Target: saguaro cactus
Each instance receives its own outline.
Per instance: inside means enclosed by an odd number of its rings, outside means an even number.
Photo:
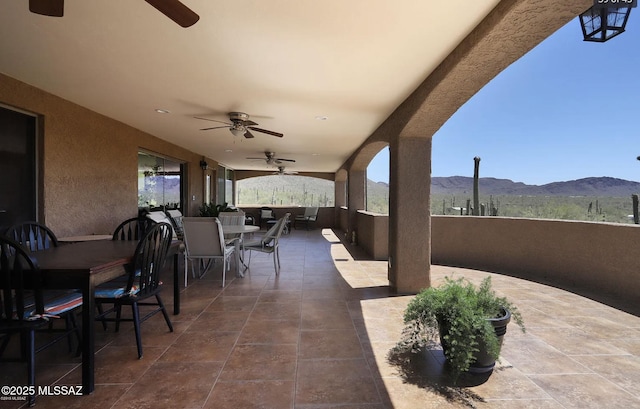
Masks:
[[[473,190],[474,202],[473,211],[473,215],[478,216],[480,215],[479,190],[479,168],[481,157],[474,157],[474,175]]]

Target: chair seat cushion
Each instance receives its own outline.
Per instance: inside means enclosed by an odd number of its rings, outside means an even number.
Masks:
[[[129,296],[137,294],[139,291],[139,287],[134,285],[128,293],[126,290],[126,285],[122,286],[109,286],[107,282],[107,285],[99,286],[95,291],[95,298],[120,298],[124,296]]]
[[[51,318],[59,318],[60,315],[79,307],[82,305],[82,295],[78,292],[68,292],[66,293],[59,293],[54,296],[46,297],[43,316],[39,316],[36,312],[35,305],[30,300],[30,308],[25,309],[24,319]]]

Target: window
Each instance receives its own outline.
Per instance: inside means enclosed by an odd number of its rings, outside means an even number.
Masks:
[[[234,171],[230,169],[226,168],[222,166],[218,166],[217,175],[217,196],[216,200],[217,204],[221,204],[228,203],[229,205],[236,204],[233,188],[234,175]]]
[[[138,207],[142,208],[155,209],[182,209],[182,199],[183,193],[182,183],[183,165],[179,162],[144,152],[138,152]]]

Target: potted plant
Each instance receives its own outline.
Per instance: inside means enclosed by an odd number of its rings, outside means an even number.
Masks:
[[[237,208],[228,206],[228,203],[214,205],[216,204],[206,203],[201,206],[199,210],[200,216],[205,217],[216,217],[222,212],[237,212],[238,210]]]
[[[498,297],[493,290],[490,277],[486,277],[478,287],[464,278],[452,279],[445,276],[445,282],[440,286],[422,290],[408,305],[404,314],[405,329],[403,338],[396,347],[414,351],[440,340],[444,354],[451,369],[454,380],[463,372],[484,373],[492,371],[499,354],[507,324],[512,318],[524,333],[525,329],[521,314],[515,306],[504,297]]]

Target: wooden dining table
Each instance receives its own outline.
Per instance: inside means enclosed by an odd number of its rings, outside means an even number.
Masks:
[[[39,251],[33,254],[38,263],[43,279],[44,288],[53,289],[78,289],[82,291],[83,302],[82,313],[82,378],[83,394],[89,394],[94,391],[95,383],[94,371],[95,367],[95,343],[94,324],[96,307],[94,299],[96,286],[118,277],[126,274],[124,266],[131,262],[137,245],[138,241],[100,240],[94,240],[70,244]],[[174,314],[178,314],[180,310],[179,288],[178,284],[178,255],[182,242],[173,241],[170,251],[174,262],[173,270],[174,280]]]

